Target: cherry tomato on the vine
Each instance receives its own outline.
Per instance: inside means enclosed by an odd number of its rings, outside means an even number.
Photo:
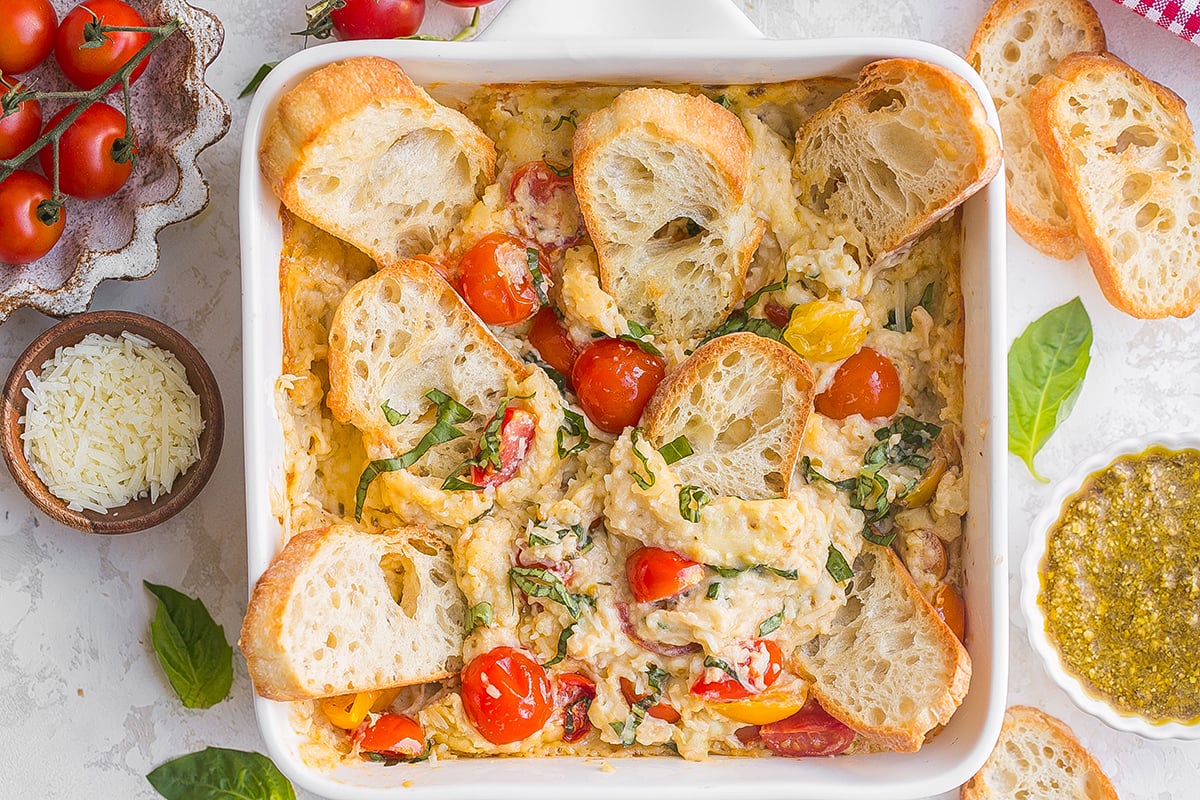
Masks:
[[[372,39],[386,39],[413,35],[418,31],[425,13],[426,0],[346,0],[345,5],[332,11],[330,17],[339,38],[345,40]]]
[[[373,721],[369,719],[358,726],[351,735],[352,740],[359,745],[360,753],[375,753],[386,758],[409,760],[420,757],[425,752],[425,741],[423,732],[418,722],[405,715],[393,713],[385,713],[376,717]]]
[[[832,383],[826,391],[815,398],[815,409],[829,418],[843,419],[853,414],[859,414],[867,419],[892,416],[899,406],[901,391],[899,374],[889,358],[870,348],[864,347],[857,353],[844,361],[835,372]]]
[[[99,85],[124,66],[151,38],[149,33],[130,31],[110,31],[104,33],[105,40],[100,46],[86,47],[85,27],[98,18],[103,26],[132,27],[146,27],[146,21],[134,8],[120,0],[88,0],[70,11],[63,19],[58,29],[54,47],[56,59],[67,78],[80,89],[89,90]],[[150,56],[146,56],[129,75],[132,84],[145,70]],[[119,83],[109,91],[117,91],[121,87]]]
[[[571,376],[582,408],[590,420],[605,432],[616,433],[637,423],[646,404],[665,375],[665,363],[663,359],[645,352],[633,343],[616,339],[600,339],[589,345],[576,359]]]
[[[556,698],[557,704],[563,708],[563,717],[564,732],[562,737],[563,741],[570,743],[579,741],[585,737],[592,727],[588,714],[592,702],[596,695],[596,684],[589,678],[579,673],[565,673],[557,676],[556,680],[558,687]]]
[[[525,459],[535,436],[537,420],[537,416],[526,409],[515,407],[507,407],[500,426],[498,454],[500,465],[497,469],[490,464],[483,467],[471,466],[470,482],[479,487],[496,486],[504,483],[513,477]]]
[[[640,602],[652,602],[672,597],[696,585],[703,580],[705,567],[672,551],[655,547],[643,546],[629,555],[626,562],[627,579],[634,598]]]
[[[39,216],[39,205],[53,196],[51,183],[38,174],[25,170],[17,170],[0,183],[0,261],[10,264],[25,264],[38,259],[50,251],[58,241],[65,225],[65,209],[58,208],[57,219],[48,222]]]
[[[552,688],[545,669],[524,652],[507,646],[500,646],[476,657],[463,669],[461,690],[464,710],[469,721],[484,738],[495,744],[506,744],[524,739],[540,730],[549,719],[554,709]]]
[[[0,18],[0,72],[9,75],[19,74],[32,69],[44,61],[54,47],[55,33],[58,23],[54,9],[49,0],[5,0]]]
[[[42,124],[42,113],[40,101],[30,99],[21,103],[14,112],[6,116],[0,116],[0,159],[10,159],[25,150],[38,138]],[[0,98],[25,88],[19,81],[10,87],[0,82]]]
[[[501,233],[492,233],[477,242],[462,257],[458,268],[460,293],[474,312],[487,324],[504,326],[513,325],[528,319],[539,309],[540,302],[529,266],[531,250],[538,255],[539,271],[545,268],[546,261],[537,250],[516,237]]]
[[[568,333],[567,328],[550,307],[544,307],[536,316],[528,335],[529,341],[548,365],[563,375],[569,382],[573,367],[580,350]]]
[[[87,108],[64,132],[59,143],[59,156],[60,188],[63,193],[81,199],[97,199],[114,194],[125,184],[131,174],[136,147],[126,141],[126,118],[120,111],[100,101]],[[47,144],[38,154],[44,173],[51,176],[53,168],[53,147]],[[46,130],[52,128],[76,107],[69,105],[47,123]],[[125,161],[121,160],[123,150]]]
[[[709,677],[712,673],[718,671],[716,667],[708,667],[692,685],[690,692],[708,701],[724,701],[739,700],[759,693],[774,683],[782,673],[782,653],[773,640],[756,639],[740,644],[742,654],[735,663],[728,665],[737,673],[738,679],[722,671],[718,677]]]

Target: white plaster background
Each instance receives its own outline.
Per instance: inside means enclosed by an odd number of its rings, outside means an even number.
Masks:
[[[153,608],[141,580],[167,584],[202,598],[232,641],[236,637],[247,598],[242,463],[240,293],[236,173],[248,102],[233,99],[261,62],[277,60],[298,48],[301,1],[251,3],[234,0],[194,0],[218,14],[226,27],[225,48],[209,73],[210,82],[231,102],[234,123],[227,137],[201,157],[212,191],[212,205],[202,216],[165,231],[159,272],[143,282],[104,284],[92,307],[130,309],[161,318],[194,340],[210,363],[223,390],[228,421],[224,450],[212,481],[189,510],[152,532],[118,538],[89,537],[57,526],[36,513],[5,474],[0,482],[0,798],[155,798],[143,776],[157,764],[208,745],[261,750],[244,663],[237,655],[231,697],[206,712],[183,709],[168,686],[148,644],[148,627]],[[1103,300],[1082,257],[1064,264],[1042,257],[1009,233],[1009,337],[1049,308],[1080,294],[1096,326],[1092,366],[1076,410],[1039,456],[1039,470],[1052,478],[1064,476],[1075,462],[1113,440],[1158,429],[1200,429],[1200,320],[1139,322],[1115,312]],[[1081,712],[1050,682],[1027,644],[1017,603],[1019,580],[1013,575],[1010,701],[1035,704],[1065,719],[1103,764],[1124,800],[1184,800],[1200,796],[1200,742],[1152,742],[1111,730]],[[925,39],[963,53],[987,0],[735,0],[767,35],[780,38],[859,35],[889,35]],[[1108,32],[1111,49],[1200,108],[1200,50],[1105,0],[1095,0]],[[1019,563],[1030,521],[1049,492],[1014,458],[1009,460],[1011,565]],[[23,309],[0,328],[0,374],[4,374],[27,343],[53,320]],[[460,27],[468,14],[430,1],[430,27],[443,32]]]

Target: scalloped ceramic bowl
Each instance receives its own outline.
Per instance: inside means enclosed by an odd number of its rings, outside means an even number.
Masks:
[[[1149,739],[1200,739],[1200,721],[1189,723],[1159,722],[1116,708],[1101,696],[1086,687],[1065,665],[1058,650],[1046,633],[1045,618],[1037,599],[1040,592],[1040,569],[1045,555],[1049,529],[1058,519],[1064,502],[1079,490],[1090,475],[1108,466],[1120,456],[1140,453],[1152,446],[1159,445],[1171,450],[1200,450],[1200,432],[1194,433],[1160,433],[1122,440],[1080,462],[1070,474],[1056,485],[1044,508],[1032,524],[1029,543],[1021,565],[1022,588],[1020,602],[1031,644],[1042,660],[1050,677],[1063,689],[1078,707],[1116,730],[1135,733]]]
[[[59,317],[86,310],[99,283],[107,279],[144,279],[156,270],[159,258],[158,233],[166,226],[197,215],[208,204],[209,190],[197,163],[198,154],[224,136],[230,126],[229,108],[206,83],[205,72],[221,50],[225,32],[216,16],[180,0],[132,0],[151,26],[178,17],[184,23],[153,52],[147,72],[133,85],[131,95],[133,119],[139,143],[139,162],[126,186],[110,198],[91,201],[68,201],[66,231],[57,246],[45,257],[27,266],[0,269],[0,322],[22,305]],[[34,77],[42,91],[72,90],[51,56],[45,64],[21,78]],[[79,0],[52,0],[60,19]],[[43,102],[43,115],[47,120],[64,105],[60,102]]]

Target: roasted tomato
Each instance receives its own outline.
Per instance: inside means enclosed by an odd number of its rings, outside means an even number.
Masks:
[[[564,716],[563,723],[564,729],[562,740],[569,743],[578,742],[585,737],[592,727],[588,714],[592,702],[596,695],[596,686],[592,680],[579,673],[565,673],[556,677],[558,687],[557,696],[557,704],[562,707]]]
[[[766,747],[776,754],[789,757],[832,756],[844,752],[854,739],[855,732],[828,714],[815,699],[810,699],[799,712],[781,721],[759,727],[759,736]]]
[[[80,89],[89,90],[98,86],[123,67],[151,38],[149,33],[132,31],[108,31],[104,33],[104,40],[98,47],[88,44],[85,34],[85,26],[98,18],[103,26],[126,27],[146,27],[146,21],[134,8],[120,0],[88,0],[70,11],[63,19],[58,29],[54,46],[56,59],[67,78]],[[150,56],[146,56],[131,73],[130,82],[136,81],[145,70]],[[120,87],[119,82],[109,91],[117,91]]]
[[[516,237],[500,233],[494,233],[486,236],[470,248],[462,258],[459,267],[459,290],[469,306],[487,324],[505,326],[517,324],[531,317],[541,305],[529,265],[535,258],[543,267],[547,263],[537,250]]]
[[[353,730],[363,723],[368,713],[373,712],[378,713],[386,710],[399,694],[399,689],[360,692],[348,695],[326,698],[321,701],[322,709],[331,723],[344,729]]]
[[[704,577],[704,566],[669,550],[645,546],[629,555],[626,562],[626,576],[634,598],[640,602],[652,602],[675,596],[700,583]]]
[[[32,69],[42,63],[54,48],[55,34],[58,25],[55,11],[49,0],[5,0],[0,18],[0,73],[11,75],[22,73]]]
[[[680,722],[681,716],[675,708],[664,702],[660,702],[645,710],[647,714],[670,724],[674,724]],[[631,706],[643,700],[647,695],[643,693],[638,693],[632,681],[625,677],[619,677],[619,683],[623,698]]]
[[[331,10],[330,17],[339,39],[348,40],[371,39],[389,39],[414,35],[418,30],[425,14],[426,0],[346,0],[344,6]]]
[[[755,639],[741,644],[742,655],[730,666],[737,674],[737,678],[715,667],[708,667],[692,685],[690,692],[706,700],[713,701],[730,701],[743,699],[761,692],[777,681],[782,672],[782,654],[775,642],[765,639]]]
[[[569,381],[574,364],[581,350],[571,338],[566,327],[549,306],[539,311],[529,332],[529,340],[544,361],[551,367],[559,372]]]
[[[66,210],[58,207],[56,215],[39,211],[43,202],[52,199],[53,191],[51,184],[39,174],[25,170],[16,170],[0,183],[0,242],[0,261],[10,264],[24,264],[37,260],[50,251],[61,237],[65,224]]]
[[[388,759],[412,760],[418,758],[424,754],[426,746],[423,732],[418,722],[407,716],[393,713],[385,713],[372,720],[365,721],[354,730],[351,736],[362,753],[373,753]]]
[[[784,341],[801,356],[813,361],[832,362],[847,358],[859,350],[867,334],[865,320],[856,309],[843,303],[831,300],[817,300],[796,306],[791,312],[783,334]]]
[[[508,196],[510,204],[515,208],[517,224],[523,234],[548,251],[555,252],[572,247],[583,238],[584,230],[582,217],[575,194],[572,179],[568,176],[559,176],[545,161],[531,161],[518,168],[511,179]]]
[[[40,102],[36,100],[26,100],[18,105],[14,112],[5,116],[0,116],[0,159],[10,159],[22,152],[36,141],[40,133],[42,125],[42,111]],[[0,83],[0,97],[25,89],[21,83],[16,82],[11,85]]]
[[[900,398],[900,378],[894,365],[887,357],[870,348],[865,347],[841,364],[835,373],[832,383],[826,391],[816,397],[815,407],[818,412],[833,419],[843,419],[853,414],[859,414],[868,419],[891,416],[896,413]]]
[[[98,102],[87,108],[64,132],[59,143],[58,153],[61,191],[70,196],[82,199],[98,199],[114,194],[126,183],[132,171],[136,148],[126,138],[126,119],[122,112],[102,102]],[[44,172],[49,176],[53,170],[53,147],[47,144],[39,153],[39,160]],[[76,106],[68,106],[47,123],[47,130],[58,124]]]
[[[506,744],[524,739],[540,730],[550,718],[553,708],[551,684],[544,668],[522,651],[502,645],[474,658],[462,672],[462,699],[467,718],[483,737],[494,744]]]
[[[718,703],[710,703],[709,708],[730,719],[750,725],[760,726],[786,719],[796,713],[805,705],[807,694],[804,684],[797,681],[785,681],[783,686],[779,682],[760,693],[745,699]]]
[[[499,461],[499,467],[489,462],[482,467],[472,466],[470,480],[472,484],[482,487],[500,485],[513,477],[525,459],[535,435],[537,420],[536,415],[525,409],[511,406],[505,409],[498,434],[499,440],[496,454]]]
[[[958,639],[961,642],[965,640],[965,629],[966,625],[965,610],[965,605],[960,594],[950,584],[943,584],[934,595],[932,604],[934,609]]]
[[[571,377],[583,410],[590,420],[605,432],[616,433],[637,423],[645,406],[665,375],[665,363],[663,359],[645,352],[633,343],[616,339],[601,339],[587,346],[576,360]]]

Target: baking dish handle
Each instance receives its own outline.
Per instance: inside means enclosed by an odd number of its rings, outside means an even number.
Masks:
[[[619,39],[758,39],[764,36],[730,0],[510,0],[480,36],[479,40],[512,41],[614,38]]]

